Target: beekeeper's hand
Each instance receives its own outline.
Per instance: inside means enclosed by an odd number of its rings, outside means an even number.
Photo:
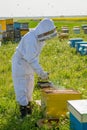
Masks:
[[[44,71],[42,73],[41,71],[40,78],[43,80],[48,80],[49,76],[49,73]]]

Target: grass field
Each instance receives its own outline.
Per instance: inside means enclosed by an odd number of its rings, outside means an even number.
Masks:
[[[83,56],[76,52],[75,48],[71,48],[68,43],[68,38],[67,40],[59,41],[58,37],[55,38],[46,42],[47,43],[42,52],[40,56],[40,62],[44,69],[50,73],[49,77],[56,87],[72,88],[81,92],[82,96],[82,98],[87,99],[87,55]],[[12,79],[11,66],[11,59],[14,52],[18,44],[19,43],[13,43],[9,41],[5,44],[3,44],[0,48],[0,130],[38,130],[40,129],[36,127],[35,126],[36,122],[41,118],[42,118],[42,113],[40,108],[36,105],[35,106],[33,110],[33,114],[30,116],[25,118],[23,122],[22,120],[21,122],[19,112],[18,105],[15,100],[15,96]],[[87,21],[75,21],[77,22],[71,21],[55,21],[55,24],[60,30],[61,26],[68,25],[68,26],[70,30],[69,34],[69,38],[73,38],[80,37],[87,41],[87,34],[86,34],[82,31],[82,29],[80,34],[74,34],[72,30],[73,26],[80,26],[87,23]],[[69,118],[61,117],[60,119],[59,126],[60,130],[69,130]],[[33,95],[33,99],[35,100],[41,98],[40,93],[40,91],[37,86],[37,75],[35,75],[35,87]],[[29,27],[32,28],[36,26],[38,22],[39,21],[30,21]],[[44,127],[39,130],[48,130],[47,126],[43,126]],[[56,125],[55,127],[54,126],[52,130],[56,130]],[[24,19],[22,22],[25,21]]]

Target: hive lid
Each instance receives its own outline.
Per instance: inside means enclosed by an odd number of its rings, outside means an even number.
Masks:
[[[80,44],[80,46],[85,47],[87,47],[87,44]]]
[[[80,41],[78,42],[75,43],[83,44],[87,44],[87,41]]]
[[[70,41],[77,41],[75,40],[79,41],[77,40],[83,40],[83,38],[70,38]]]
[[[68,110],[81,122],[87,122],[87,100],[86,100],[80,99],[82,100],[69,100],[68,103]]]
[[[75,90],[71,89],[66,89],[62,88],[64,89],[59,88],[57,89],[44,89],[45,94],[46,93],[50,93],[55,94],[53,93],[58,94],[81,94]]]

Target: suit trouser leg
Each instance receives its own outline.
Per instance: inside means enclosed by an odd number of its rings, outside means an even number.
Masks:
[[[30,101],[32,100],[32,96],[34,88],[34,76],[32,75],[26,75],[28,76],[20,77],[13,77],[14,87],[15,93],[16,95],[16,99],[19,104],[23,106],[26,106],[29,102]]]

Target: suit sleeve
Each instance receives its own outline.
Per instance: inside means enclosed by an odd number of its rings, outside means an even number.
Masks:
[[[38,56],[39,58],[40,52],[38,49],[37,42],[35,38],[33,37],[32,36],[29,40],[29,38],[23,39],[23,48],[22,46],[23,50],[23,57],[31,66],[34,71],[35,72],[40,76],[43,71],[43,69],[39,63]]]

